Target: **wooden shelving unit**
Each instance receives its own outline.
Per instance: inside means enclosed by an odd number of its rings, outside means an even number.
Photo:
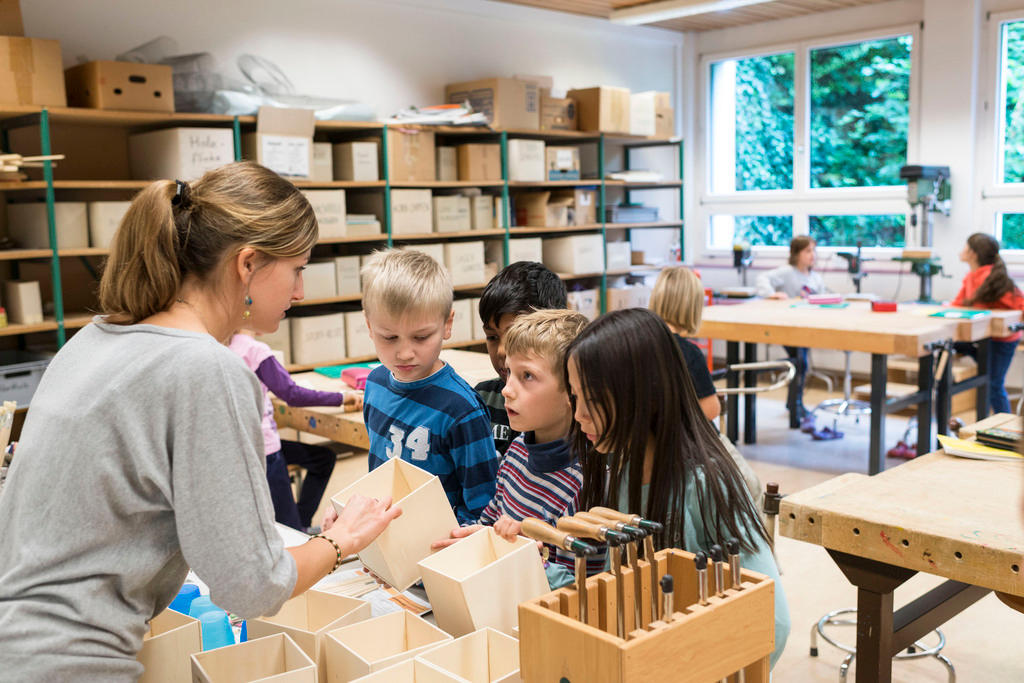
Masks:
[[[352,357],[313,364],[292,364],[286,365],[286,369],[291,373],[315,370],[317,368],[338,365],[343,365],[376,361],[377,357],[374,355],[368,355],[364,356]],[[444,344],[443,349],[455,349],[466,348],[485,344],[484,340],[467,340],[469,341],[449,342]]]

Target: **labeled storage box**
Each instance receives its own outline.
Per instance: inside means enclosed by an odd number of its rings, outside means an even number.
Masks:
[[[47,367],[52,355],[38,352],[18,350],[2,350],[0,354],[0,401],[15,401],[20,408],[30,405],[31,399]]]
[[[457,170],[456,151],[455,146],[437,146],[435,149],[437,180],[447,182],[458,180]]]
[[[328,190],[304,190],[303,192],[312,207],[318,223],[320,239],[342,238],[348,236],[345,189],[330,189]]]
[[[470,221],[472,230],[490,230],[495,229],[494,200],[492,196],[482,194],[468,197],[470,204]]]
[[[234,144],[233,133],[230,128],[206,128],[178,127],[130,135],[128,139],[129,159],[132,177],[144,180],[166,179],[195,180],[206,172],[234,161]]]
[[[111,61],[94,61],[72,67],[64,72],[68,106],[116,110],[174,112],[174,96],[172,67],[166,65]]]
[[[421,661],[431,664],[448,673],[457,676],[457,680],[478,683],[516,683],[520,682],[520,656],[519,641],[515,638],[491,628],[484,628],[441,645],[416,657]],[[556,675],[548,671],[552,678]]]
[[[577,113],[580,130],[590,132],[600,132],[616,134],[630,134],[630,115],[631,105],[629,89],[605,86],[583,89],[571,90],[566,94],[577,101]]]
[[[394,665],[451,640],[450,635],[404,609],[326,633],[324,643],[328,676],[324,677],[328,683],[343,683]]]
[[[391,229],[392,235],[432,233],[433,217],[433,204],[430,190],[420,189],[391,189]],[[351,210],[358,213],[373,213],[383,222],[383,193],[353,193],[348,202]]]
[[[610,271],[619,270],[626,270],[632,265],[631,260],[632,256],[631,245],[629,242],[608,242],[606,245],[606,269]]]
[[[4,283],[4,297],[3,302],[6,309],[8,319],[11,324],[35,324],[43,322],[43,315],[41,291],[39,281],[25,281],[9,280]]]
[[[571,98],[552,98],[548,91],[542,89],[540,93],[540,130],[577,130],[577,109],[575,100]]]
[[[501,181],[502,177],[500,145],[491,143],[470,143],[457,146],[457,172],[458,180],[465,181]]]
[[[430,546],[433,541],[447,537],[458,524],[440,481],[437,477],[395,456],[333,496],[330,500],[339,514],[348,500],[354,493],[374,498],[392,497],[393,504],[401,506],[403,514],[392,522],[359,556],[364,565],[390,585],[403,591],[421,578],[417,562],[432,554]]]
[[[327,632],[371,618],[371,607],[368,602],[317,590],[310,590],[287,601],[276,615],[247,620],[247,634],[250,639],[281,633],[287,634],[317,665],[320,680],[327,675],[323,641]]]
[[[304,298],[309,300],[333,298],[337,296],[336,266],[334,261],[308,262],[303,272]]]
[[[444,266],[445,262],[444,257],[444,244],[439,242],[437,243],[417,243],[404,246],[400,249],[423,253],[429,256],[439,264]]]
[[[652,290],[648,287],[638,286],[630,286],[632,287],[614,288],[608,288],[606,294],[607,310],[619,310],[629,308],[647,308]]]
[[[433,227],[435,232],[453,232],[468,231],[472,229],[472,225],[470,213],[470,198],[462,196],[441,196],[437,195],[432,197],[433,207]]]
[[[293,363],[303,365],[332,362],[346,357],[345,330],[345,320],[343,312],[334,314],[297,317],[291,317],[291,342]]]
[[[308,109],[292,109],[265,106],[258,109],[256,132],[242,134],[242,147],[243,157],[257,162],[284,177],[307,179],[311,177],[313,162],[313,136],[315,128],[315,113]]]
[[[433,181],[437,179],[435,151],[435,133],[429,130],[388,128],[386,132],[387,138],[388,165],[390,182],[412,182]]]
[[[357,296],[361,294],[360,268],[360,260],[358,255],[336,257],[334,258],[337,296]]]
[[[67,105],[65,90],[63,63],[59,41],[9,36],[0,36],[0,52],[5,58],[0,60],[0,104],[51,106],[63,107]]]
[[[131,203],[130,201],[96,201],[88,203],[87,211],[88,215],[89,246],[108,249],[121,222]]]
[[[656,104],[657,94],[654,90],[640,93],[631,93],[630,98],[630,134],[640,136],[654,136],[656,132]]]
[[[586,234],[556,238],[544,239],[542,243],[543,263],[550,269],[558,273],[575,274],[594,273],[603,271],[604,244],[600,234]]]
[[[333,152],[331,143],[327,142],[313,142],[313,159],[310,180],[318,182],[329,182],[334,179],[333,162]]]
[[[598,289],[586,289],[588,290],[572,291],[567,293],[569,309],[579,312],[590,320],[596,319],[600,314],[600,295]]]
[[[508,263],[510,264],[521,261],[543,262],[542,237],[529,237],[527,238],[512,238],[508,240]],[[486,261],[496,263],[503,263],[503,240],[489,240],[486,246]]]
[[[472,318],[474,313],[471,309],[470,299],[457,299],[453,301],[452,310],[454,313],[450,340],[456,342],[472,341]]]
[[[569,223],[577,226],[597,224],[597,191],[593,189],[579,188],[557,190],[552,193],[552,197],[560,200],[569,198],[570,218]]]
[[[272,681],[284,683],[317,683],[317,672],[315,663],[287,634],[280,633],[231,646],[223,647],[191,655],[192,682],[197,683],[231,683]]]
[[[379,163],[378,143],[374,141],[358,141],[334,144],[333,149],[333,165],[334,179],[339,180],[370,182],[380,180]]]
[[[508,180],[513,181],[540,182],[546,181],[545,166],[545,143],[539,140],[511,139],[507,143],[508,157]]]
[[[285,318],[280,323],[277,330],[272,333],[263,333],[258,335],[257,339],[266,344],[273,350],[281,352],[283,360],[282,364],[287,365],[292,363],[291,348],[291,318]]]
[[[451,104],[463,104],[468,101],[475,112],[483,112],[492,127],[509,130],[537,130],[539,126],[539,91],[536,84],[514,78],[492,78],[446,85],[445,101]]]
[[[366,321],[364,312],[360,310],[344,313],[346,333],[346,341],[348,356],[354,358],[360,358],[368,356],[376,357],[376,351]]]
[[[448,242],[444,244],[444,263],[448,269],[453,286],[481,284],[486,282],[485,270],[484,245],[483,241],[470,241],[468,242]]]
[[[475,297],[470,299],[471,316],[472,324],[472,340],[486,341],[486,334],[483,328],[483,323],[479,315],[480,297]]]
[[[201,652],[202,650],[200,622],[196,619],[170,609],[166,609],[149,621],[149,631],[144,635],[142,646],[136,658],[145,667],[139,683],[187,683],[192,680],[191,675],[190,655]]]
[[[422,577],[438,626],[456,638],[488,626],[511,635],[518,622],[517,607],[519,603],[544,594],[550,591],[536,542],[521,536],[514,542],[508,542],[495,533],[492,527],[485,527],[470,536],[441,550],[419,562]]]
[[[545,150],[545,161],[547,180],[578,180],[580,176],[580,152],[579,147],[571,146],[548,146]]]
[[[21,248],[32,249],[51,249],[49,238],[47,204],[40,202],[11,203],[7,205],[8,234]],[[89,246],[88,210],[86,202],[62,202],[54,202],[54,214],[57,237],[57,248],[62,249],[70,249],[85,248]]]

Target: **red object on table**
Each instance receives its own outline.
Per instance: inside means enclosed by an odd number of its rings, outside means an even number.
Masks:
[[[897,303],[894,301],[873,301],[871,304],[871,308],[873,312],[897,312]]]

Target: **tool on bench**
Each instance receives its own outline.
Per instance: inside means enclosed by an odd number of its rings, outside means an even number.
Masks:
[[[607,519],[612,519],[642,530],[644,534],[643,538],[644,544],[644,558],[649,564],[651,591],[651,621],[659,619],[659,602],[657,594],[658,578],[658,569],[655,557],[654,535],[662,532],[664,528],[663,524],[634,515],[603,507],[596,507],[591,509],[591,514],[596,514]],[[640,576],[637,571],[636,576]]]
[[[593,522],[575,517],[563,517],[557,521],[557,529],[572,534],[577,537],[588,538],[608,543],[613,571],[616,577],[617,617],[618,636],[624,637],[624,598],[621,559],[618,549],[622,545],[630,542],[632,537],[628,534],[611,529],[606,524]],[[586,598],[581,595],[581,610],[585,609]],[[635,628],[640,627],[639,622]]]
[[[524,518],[521,525],[521,532],[530,538],[562,548],[575,554],[575,570],[579,609],[579,621],[586,623],[587,608],[586,577],[586,557],[598,553],[598,548],[566,532],[559,530],[536,518]]]

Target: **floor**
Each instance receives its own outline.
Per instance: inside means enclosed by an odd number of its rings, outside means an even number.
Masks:
[[[856,593],[821,547],[779,537],[776,546],[793,625],[785,651],[773,671],[773,681],[798,683],[837,682],[838,668],[845,654],[820,640],[818,657],[809,657],[809,634],[812,625],[827,611],[856,605]],[[836,426],[846,434],[842,440],[814,443],[809,436],[788,428],[782,396],[766,395],[758,401],[758,444],[739,447],[763,482],[777,481],[783,493],[793,493],[847,471],[866,471],[868,420],[843,420]],[[991,594],[947,623],[942,630],[948,641],[943,653],[952,661],[960,682],[1024,681],[1024,657],[1020,656],[1024,640],[1024,614],[1012,611]],[[893,680],[900,683],[941,682],[949,681],[945,667],[933,658],[894,663]],[[339,460],[328,491],[337,491],[366,471],[365,455],[355,455]],[[895,592],[898,607],[941,581],[921,573]],[[902,437],[908,420],[893,415],[887,419],[886,444],[891,446]],[[810,407],[829,395],[809,388],[805,401]],[[855,640],[852,627],[839,627],[839,639],[849,643]],[[903,460],[888,460],[887,467],[898,466]],[[854,681],[855,662],[847,680]],[[325,499],[322,510],[330,503]]]

